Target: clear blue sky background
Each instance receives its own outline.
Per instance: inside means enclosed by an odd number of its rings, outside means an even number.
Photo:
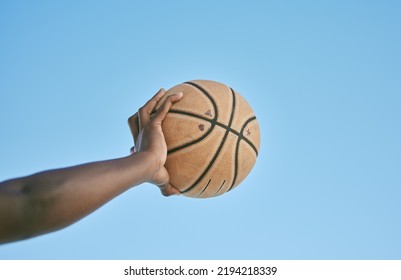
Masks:
[[[1,1],[0,6],[0,181],[44,170],[128,155],[132,142],[126,120],[161,87],[168,88],[178,83],[193,79],[211,79],[226,83],[241,93],[255,110],[262,130],[261,151],[256,166],[244,182],[234,191],[214,199],[199,200],[183,197],[162,197],[156,187],[146,184],[133,188],[94,213],[66,229],[37,238],[0,246],[0,259],[401,259],[401,5],[399,1],[345,1]]]

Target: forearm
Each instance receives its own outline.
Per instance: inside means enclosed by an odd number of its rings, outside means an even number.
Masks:
[[[36,175],[38,181],[31,186],[27,185],[31,190],[33,199],[38,198],[39,202],[45,197],[46,207],[45,217],[51,221],[56,221],[63,220],[67,222],[70,220],[75,220],[91,212],[108,201],[135,185],[143,183],[150,175],[149,173],[153,170],[152,163],[144,154],[139,153],[128,157],[98,162],[90,163],[78,166],[45,172]],[[41,180],[47,180],[42,184]],[[34,200],[32,204],[37,204]]]
[[[14,237],[18,235],[20,239],[52,231],[64,227],[85,216],[132,186],[142,183],[151,177],[156,164],[147,153],[138,153],[127,157],[105,161],[97,162],[66,168],[47,171],[7,182],[3,185],[0,191],[8,193],[8,208],[0,217],[7,214],[14,218],[6,217],[11,223],[0,223],[3,228],[0,232],[0,243],[3,237],[9,235]]]

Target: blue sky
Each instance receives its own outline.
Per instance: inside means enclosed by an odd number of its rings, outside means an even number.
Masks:
[[[183,197],[162,197],[156,187],[146,184],[133,188],[94,213],[66,229],[37,238],[0,246],[0,259],[401,259],[401,123],[401,19],[399,15],[401,4],[397,1],[341,1],[1,1],[0,6],[0,181],[48,169],[125,156],[133,144],[126,120],[161,87],[167,88],[191,79],[209,79],[226,83],[242,94],[254,109],[261,127],[262,140],[259,158],[252,172],[236,190],[217,198],[200,200]]]

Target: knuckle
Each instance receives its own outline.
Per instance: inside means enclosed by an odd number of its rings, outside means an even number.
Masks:
[[[150,113],[148,113],[149,110],[144,106],[142,107],[138,110],[138,112],[139,116],[143,118],[145,116]]]

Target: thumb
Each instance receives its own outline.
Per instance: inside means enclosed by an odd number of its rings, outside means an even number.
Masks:
[[[178,195],[182,194],[181,193],[178,189],[172,186],[172,185],[168,183],[162,186],[159,186],[160,189],[162,194],[165,196]]]

